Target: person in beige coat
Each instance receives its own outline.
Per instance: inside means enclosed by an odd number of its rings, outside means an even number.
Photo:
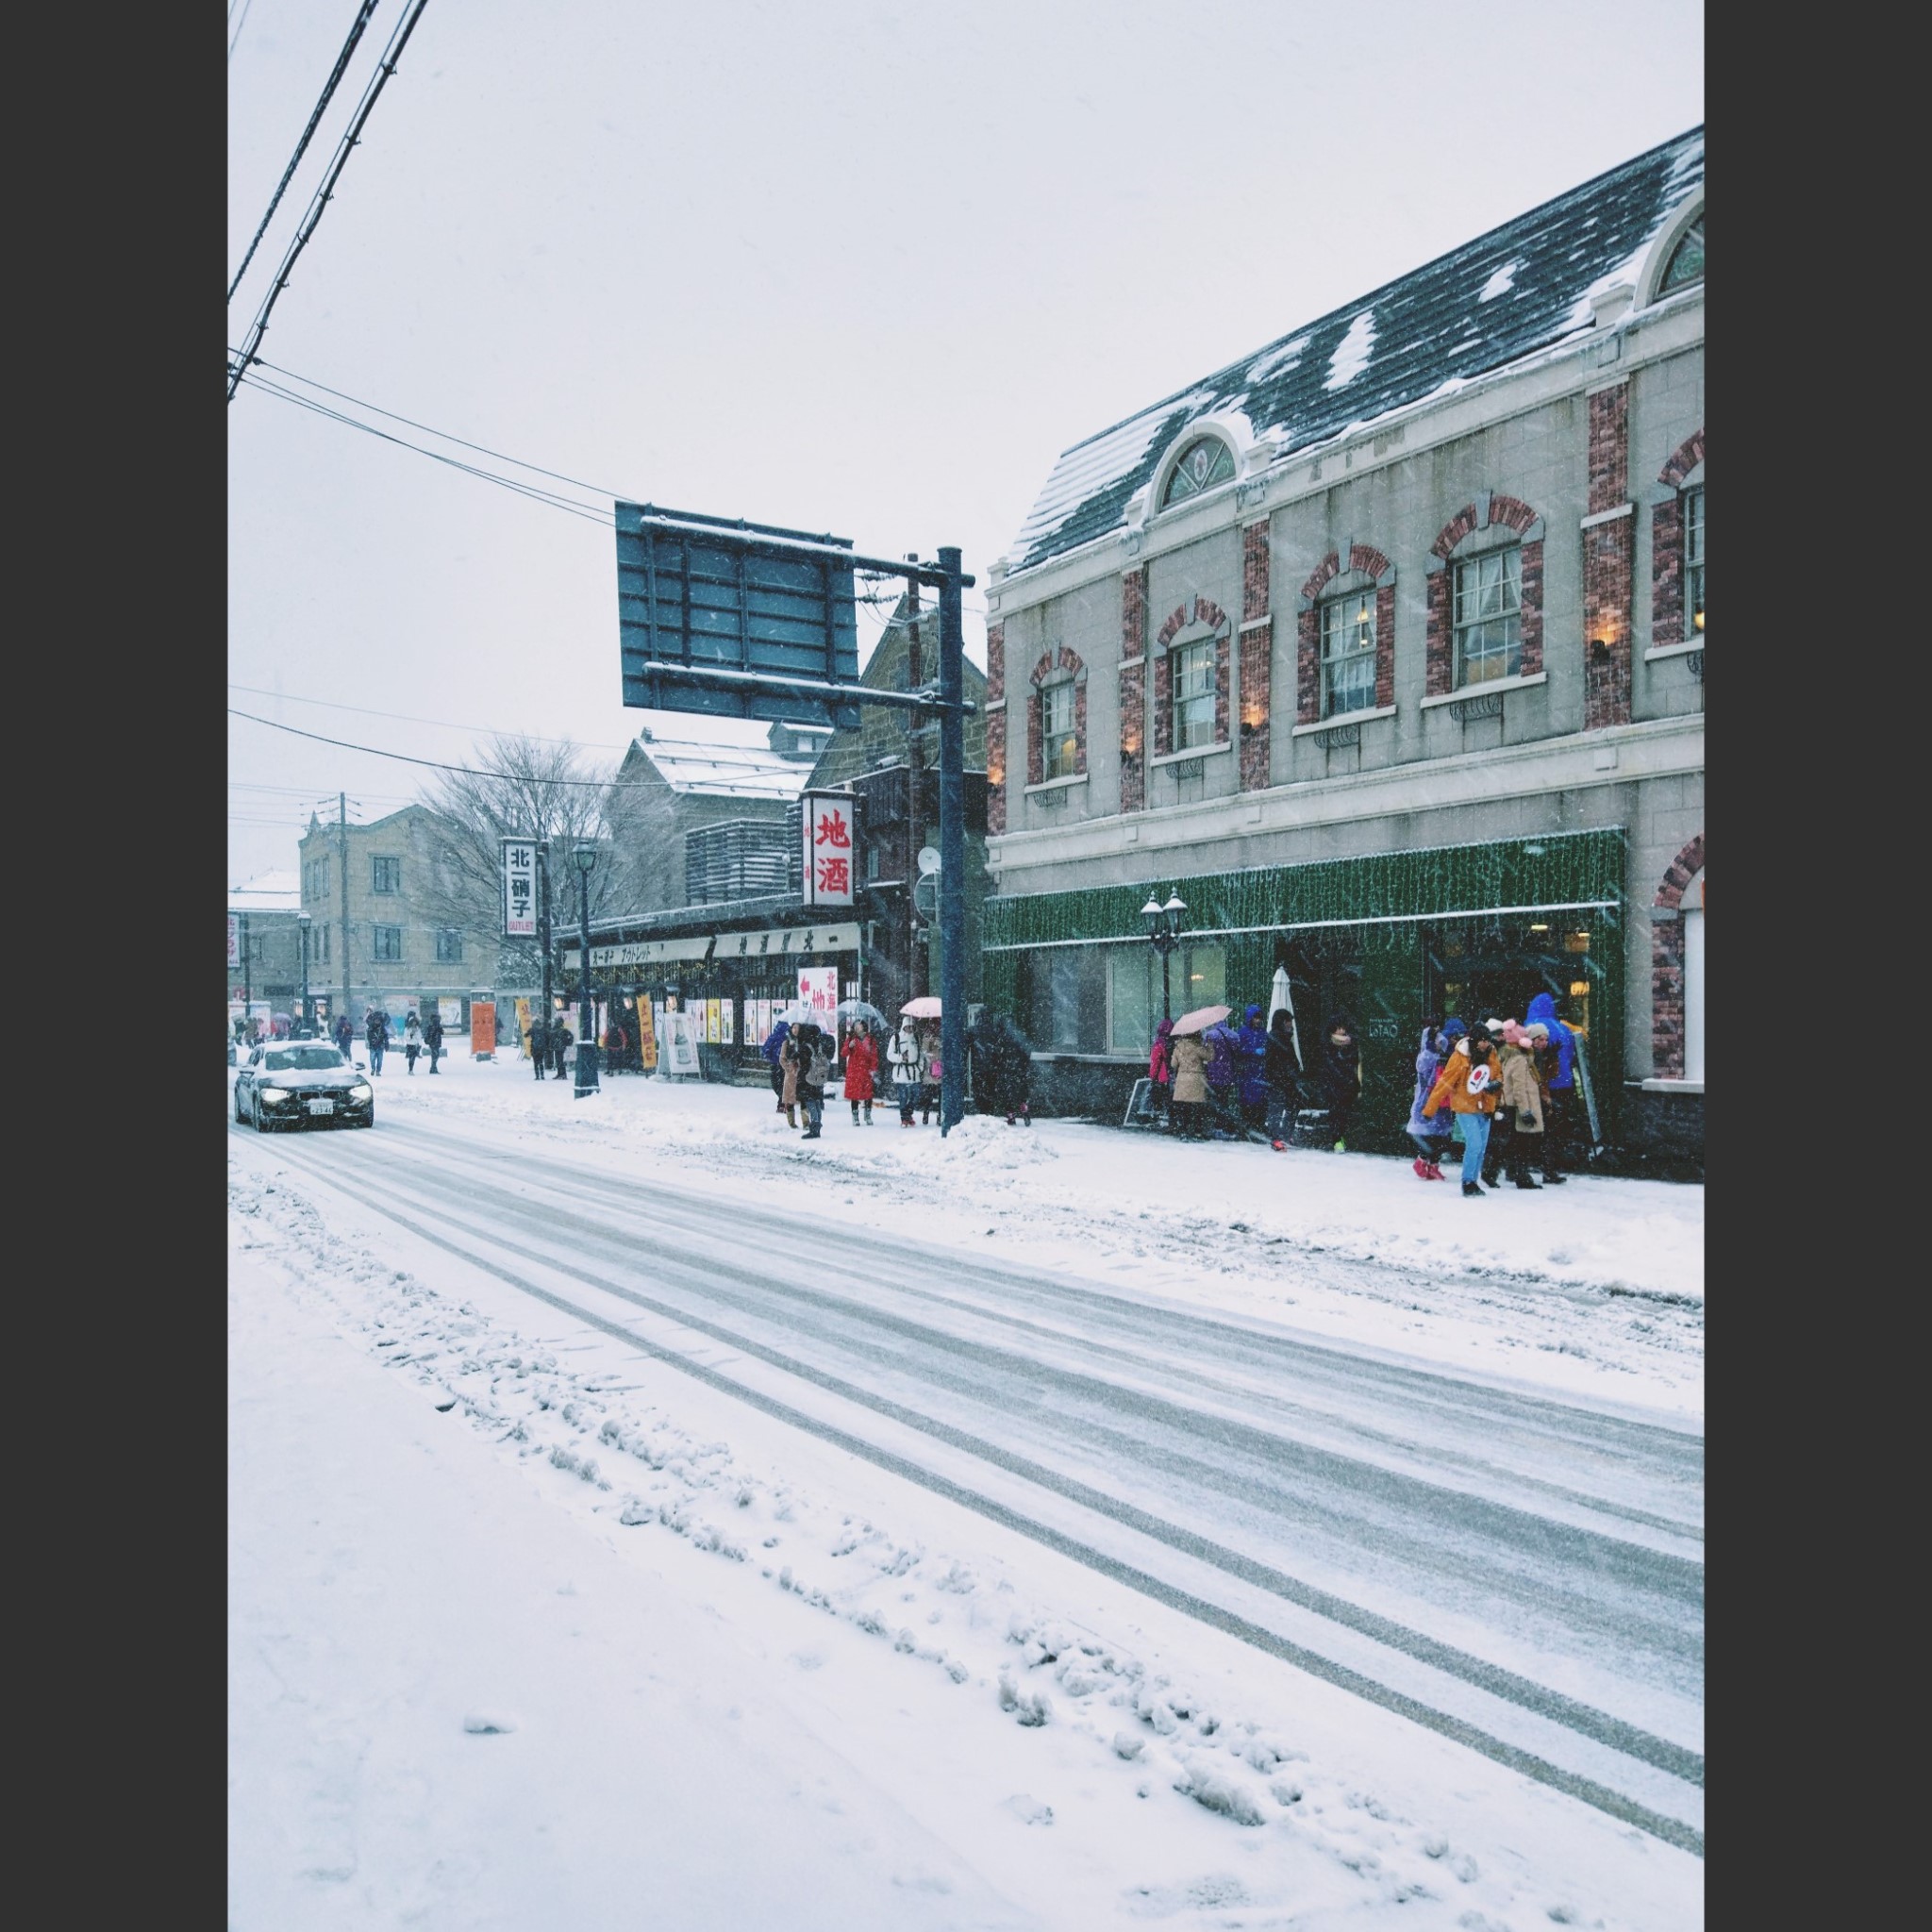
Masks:
[[[1206,1071],[1212,1058],[1210,1050],[1197,1034],[1171,1037],[1168,1051],[1173,1071],[1172,1105],[1177,1133],[1182,1139],[1208,1139],[1206,1122],[1208,1096]]]
[[[1541,1162],[1544,1124],[1541,1085],[1534,1057],[1535,1038],[1511,1021],[1506,1022],[1498,1056],[1500,1067],[1499,1118],[1509,1124],[1504,1152],[1508,1176],[1517,1189],[1531,1190],[1541,1186],[1530,1174],[1531,1162]]]
[[[782,1083],[779,1101],[790,1126],[798,1127],[797,1108],[799,1098],[798,1086],[803,1059],[798,1040],[798,1029],[794,1027],[788,1034],[780,1048],[780,1065],[782,1073]]]

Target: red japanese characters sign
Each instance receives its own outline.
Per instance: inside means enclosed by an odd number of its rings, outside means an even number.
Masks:
[[[854,796],[847,792],[807,791],[802,800],[803,866],[803,902],[808,906],[853,906],[857,885],[858,840]]]

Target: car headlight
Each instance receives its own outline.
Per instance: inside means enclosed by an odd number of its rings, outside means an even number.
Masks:
[[[373,1099],[373,1087],[367,1081],[357,1081],[349,1090],[350,1096],[358,1101]]]
[[[271,1104],[278,1104],[291,1097],[288,1090],[274,1086],[263,1086],[258,1089],[258,1098]]]

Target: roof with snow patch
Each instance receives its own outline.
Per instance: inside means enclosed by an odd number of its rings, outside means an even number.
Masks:
[[[1357,426],[1534,355],[1592,326],[1592,301],[1619,282],[1635,282],[1647,250],[1683,207],[1703,192],[1706,138],[1700,125],[1273,342],[1254,355],[1073,447],[1061,455],[1011,547],[1010,576],[1124,526],[1127,508],[1191,423],[1213,414],[1239,415],[1277,445],[1276,462]]]

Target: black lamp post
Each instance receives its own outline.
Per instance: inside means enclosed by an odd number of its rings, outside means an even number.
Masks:
[[[313,1030],[308,982],[309,936],[311,916],[304,909],[297,914],[300,945],[302,988],[301,1008],[301,1019],[305,1037],[312,1036]]]
[[[597,1045],[594,1036],[594,1016],[591,978],[591,937],[588,904],[589,880],[598,859],[594,847],[579,844],[573,853],[579,878],[580,921],[580,1029],[576,1054],[575,1097],[580,1098],[598,1090]]]
[[[1179,943],[1180,920],[1187,908],[1177,893],[1172,894],[1163,907],[1151,892],[1149,900],[1141,909],[1141,916],[1147,921],[1149,941],[1160,958],[1162,970],[1163,1020],[1171,1020],[1170,958]]]

